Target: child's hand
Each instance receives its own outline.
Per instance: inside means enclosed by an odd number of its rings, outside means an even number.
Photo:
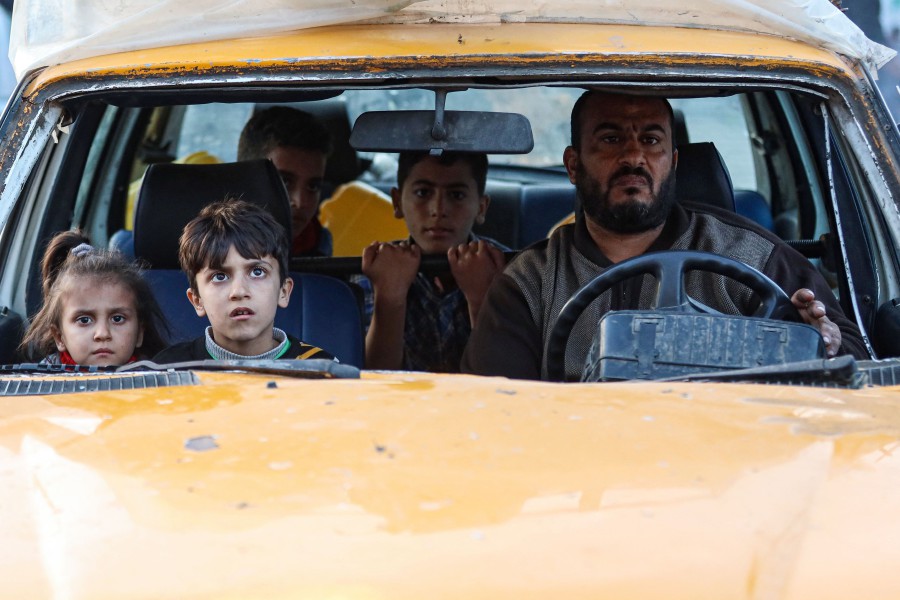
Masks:
[[[505,267],[505,258],[502,251],[485,241],[479,240],[453,247],[448,250],[448,258],[452,274],[457,284],[465,296],[468,304],[473,323],[485,295],[492,281]]]
[[[362,272],[371,280],[376,301],[405,301],[409,288],[414,280],[419,269],[421,254],[421,248],[406,241],[396,243],[374,242],[365,248],[362,255]]]

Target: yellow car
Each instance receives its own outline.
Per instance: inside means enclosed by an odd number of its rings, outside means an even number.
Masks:
[[[235,2],[216,7],[187,2],[17,0],[11,53],[21,81],[0,122],[0,386],[0,598],[897,598],[900,592],[900,252],[900,133],[873,84],[878,69],[893,53],[871,42],[828,0],[702,0],[676,9],[645,1],[523,3],[461,0],[322,2]],[[721,156],[728,207],[790,244],[811,260],[860,334],[865,357],[826,358],[819,333],[806,327],[804,348],[776,341],[780,320],[760,319],[742,336],[726,332],[737,317],[703,314],[705,324],[756,353],[748,360],[710,356],[717,339],[678,334],[647,348],[634,319],[683,319],[659,309],[627,318],[637,336],[586,368],[588,382],[560,382],[364,368],[364,312],[355,286],[361,247],[403,235],[386,199],[396,180],[396,150],[423,143],[436,153],[474,141],[490,155],[488,215],[476,231],[518,251],[541,240],[579,208],[563,163],[572,105],[586,88],[671,98],[680,157],[702,146]],[[334,144],[319,215],[335,237],[334,257],[291,259],[296,284],[284,327],[341,361],[211,361],[161,366],[141,361],[118,369],[38,365],[19,354],[23,331],[42,305],[40,258],[51,235],[77,226],[98,246],[123,249],[140,259],[179,340],[202,324],[184,295],[186,281],[174,260],[177,239],[199,196],[228,193],[239,133],[253,112],[276,103],[310,110],[328,124]],[[683,165],[687,197],[712,187],[708,172]],[[183,178],[184,166],[211,167],[203,183]],[[447,260],[432,256],[422,264],[428,274],[447,269]],[[593,335],[598,323],[569,321],[568,328]],[[565,380],[563,343],[554,372]],[[434,132],[449,122],[449,137]]]

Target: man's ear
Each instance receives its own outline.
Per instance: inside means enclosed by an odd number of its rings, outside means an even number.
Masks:
[[[480,225],[485,222],[486,215],[490,202],[490,197],[487,193],[481,196],[479,210],[476,216],[475,222]]]
[[[196,313],[199,317],[206,317],[206,312],[203,306],[202,300],[198,292],[196,294],[192,288],[187,288],[186,293],[187,297],[194,308]]]
[[[291,277],[287,277],[281,285],[279,292],[278,303],[278,307],[286,308],[289,304],[289,300],[293,287],[293,281]]]
[[[678,156],[678,152],[677,148],[673,150],[672,167],[672,171],[677,170]]]
[[[404,218],[402,207],[401,198],[401,192],[399,188],[393,187],[390,192],[391,196],[392,203],[394,210],[394,214],[395,218],[400,219]]]
[[[579,162],[579,155],[577,150],[571,146],[567,146],[564,152],[563,160],[569,179],[572,184],[576,184],[576,176]]]

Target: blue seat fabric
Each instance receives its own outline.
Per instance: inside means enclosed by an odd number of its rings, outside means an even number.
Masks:
[[[774,223],[770,207],[763,196],[757,191],[736,189],[734,192],[735,204],[735,210],[739,214],[754,221],[761,226],[770,231],[774,231]]]
[[[290,276],[295,281],[288,308],[277,308],[275,326],[307,342],[322,348],[338,357],[341,362],[363,368],[363,363],[361,323],[359,319],[341,318],[337,315],[359,313],[358,302],[348,285],[339,279],[323,275],[291,272]],[[170,327],[170,343],[177,343],[190,340],[203,335],[209,323],[205,317],[199,317],[186,297],[188,282],[183,272],[167,269],[146,271],[144,275],[161,307]]]

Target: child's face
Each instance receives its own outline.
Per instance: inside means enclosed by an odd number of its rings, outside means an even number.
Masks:
[[[197,293],[190,289],[186,292],[198,315],[207,317],[212,327],[215,342],[227,350],[245,356],[257,355],[273,349],[277,344],[273,337],[273,326],[277,307],[287,307],[293,283],[290,278],[286,278],[283,284],[279,282],[280,276],[279,267],[275,258],[269,255],[258,258],[243,258],[233,245],[229,250],[222,267],[215,269],[207,266],[198,272],[196,278]]]
[[[59,327],[53,331],[58,352],[67,351],[77,364],[103,366],[127,364],[143,341],[143,328],[139,321],[134,294],[127,286],[116,283],[99,283],[79,278],[71,281],[61,298],[62,308]]]
[[[292,235],[298,237],[316,215],[326,166],[326,157],[322,152],[287,146],[277,146],[267,156],[274,164],[282,178],[289,196],[292,219]]]
[[[459,160],[449,165],[442,165],[435,157],[427,157],[412,166],[402,190],[391,190],[395,214],[399,218],[404,218],[411,236],[426,254],[445,253],[452,247],[467,242],[475,221],[482,222],[490,199],[485,195],[479,195],[476,183],[468,163]]]

